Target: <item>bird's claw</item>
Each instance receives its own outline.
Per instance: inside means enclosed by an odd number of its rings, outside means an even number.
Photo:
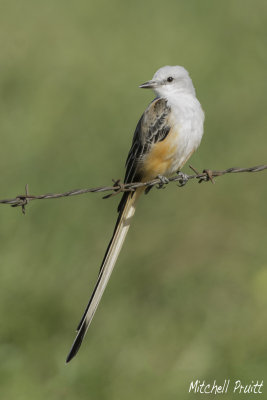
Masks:
[[[159,174],[158,176],[157,174],[157,178],[161,181],[160,182],[157,186],[158,189],[161,189],[165,187],[163,186],[169,183],[169,179],[166,177]]]
[[[177,171],[177,175],[179,176],[178,182],[178,186],[181,187],[185,185],[186,185],[186,184],[188,181],[189,180],[188,175],[180,171]]]
[[[146,187],[144,192],[146,196],[148,194],[153,187],[153,185],[150,185]]]

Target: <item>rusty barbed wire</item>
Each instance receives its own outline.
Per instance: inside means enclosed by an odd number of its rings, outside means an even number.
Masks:
[[[189,166],[194,172],[194,174],[189,175],[179,171],[176,175],[166,180],[161,178],[157,178],[148,182],[137,182],[125,184],[118,180],[113,180],[113,186],[105,186],[93,188],[71,190],[63,193],[49,193],[41,195],[29,195],[28,183],[25,187],[25,194],[19,195],[12,199],[8,199],[0,200],[0,204],[7,204],[13,207],[22,207],[23,214],[25,214],[25,208],[28,203],[33,200],[52,199],[72,196],[81,195],[86,193],[113,192],[103,197],[105,199],[123,192],[134,191],[140,187],[146,187],[146,192],[148,192],[152,187],[163,188],[169,183],[173,182],[177,182],[179,187],[185,186],[185,185],[189,180],[196,179],[200,183],[206,181],[214,182],[213,178],[232,173],[255,172],[259,172],[267,169],[267,165],[262,165],[246,168],[238,168],[234,167],[219,171],[207,169],[200,173],[190,165]]]

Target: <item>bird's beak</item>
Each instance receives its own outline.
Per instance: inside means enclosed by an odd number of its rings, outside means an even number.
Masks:
[[[151,81],[146,82],[140,85],[139,88],[153,89],[153,88],[157,87],[157,83],[156,82],[151,80]]]

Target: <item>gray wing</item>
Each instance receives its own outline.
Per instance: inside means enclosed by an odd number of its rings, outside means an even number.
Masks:
[[[149,152],[152,145],[157,142],[164,140],[167,136],[170,130],[169,120],[169,116],[171,109],[167,102],[167,100],[163,98],[156,98],[148,107],[143,114],[138,123],[134,134],[131,148],[126,161],[126,172],[124,181],[125,183],[138,182],[142,179],[140,168],[143,157]]]

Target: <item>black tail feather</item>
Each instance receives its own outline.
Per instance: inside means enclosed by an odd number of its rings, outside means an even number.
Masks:
[[[76,355],[81,345],[86,332],[86,326],[85,324],[81,326],[80,331],[79,331],[75,340],[67,357],[66,362],[67,363]]]

